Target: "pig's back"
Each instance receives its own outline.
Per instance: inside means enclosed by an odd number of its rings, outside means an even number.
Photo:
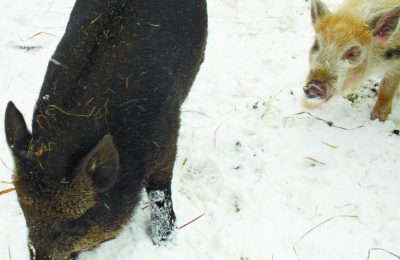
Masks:
[[[32,130],[38,141],[49,140],[57,144],[52,154],[63,161],[74,161],[92,149],[105,134],[111,134],[120,153],[122,163],[127,162],[135,157],[138,163],[163,147],[174,145],[179,125],[180,106],[187,95],[203,59],[205,44],[207,21],[205,1],[201,0],[192,1],[184,0],[163,1],[159,0],[137,1],[118,1],[117,7],[109,6],[102,1],[88,0],[78,0],[71,15],[76,17],[70,21],[65,34],[50,62],[34,114]],[[78,12],[83,6],[88,11],[85,16]],[[64,172],[64,163],[59,163],[61,169],[55,171]]]

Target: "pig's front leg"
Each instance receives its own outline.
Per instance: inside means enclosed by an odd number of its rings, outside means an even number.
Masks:
[[[396,75],[397,76],[385,76],[382,80],[379,88],[379,92],[377,101],[371,113],[371,119],[373,120],[378,118],[380,122],[384,122],[387,118],[391,111],[392,103],[393,98],[396,92],[398,85],[399,85],[400,77]]]
[[[148,186],[147,190],[151,211],[151,236],[154,244],[161,245],[166,242],[171,240],[174,236],[175,228],[175,223],[176,217],[173,208],[171,196],[171,189],[170,185],[164,188],[154,189]]]

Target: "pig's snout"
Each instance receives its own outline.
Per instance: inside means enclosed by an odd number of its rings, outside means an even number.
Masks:
[[[327,99],[327,86],[324,82],[317,80],[310,80],[303,88],[305,95],[309,98]]]

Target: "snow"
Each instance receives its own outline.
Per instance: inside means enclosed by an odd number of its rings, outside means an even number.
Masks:
[[[342,97],[336,98],[320,109],[308,111],[313,115],[305,114],[302,105],[302,88],[308,69],[308,50],[313,40],[308,0],[209,0],[209,36],[205,62],[183,109],[178,156],[175,167],[173,185],[173,201],[179,227],[204,214],[201,218],[177,231],[175,240],[166,247],[154,247],[150,235],[150,214],[145,195],[131,222],[118,238],[103,244],[95,250],[81,254],[80,259],[221,259],[336,260],[340,259],[365,260],[373,247],[387,250],[372,250],[369,260],[398,260],[393,254],[400,255],[400,165],[400,138],[391,132],[400,128],[400,102],[397,97],[393,105],[393,112],[385,123],[370,121],[369,114],[377,97],[369,90],[372,84],[354,92],[358,98],[353,103]],[[0,121],[4,122],[4,113],[7,102],[13,100],[29,123],[50,56],[62,35],[74,1],[38,0],[0,1],[1,17],[0,58]],[[14,192],[0,196],[0,259],[28,259],[27,231],[21,210]],[[0,123],[0,181],[11,181],[13,163],[4,135],[4,126]],[[337,7],[341,0],[326,1],[329,7]],[[0,191],[12,187],[8,184],[0,184]],[[332,127],[315,117],[332,122]]]
[[[170,197],[167,197],[166,191],[155,190],[157,191],[150,191],[148,194],[148,198],[149,204],[151,211],[151,236],[153,241],[155,245],[164,245],[172,240],[176,232],[175,227],[175,221],[172,217],[172,203]]]

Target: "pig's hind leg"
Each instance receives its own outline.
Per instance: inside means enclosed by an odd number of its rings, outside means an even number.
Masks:
[[[146,189],[148,195],[151,211],[151,235],[154,245],[160,245],[173,239],[175,230],[175,223],[176,219],[175,214],[173,208],[171,193],[171,188],[172,172],[174,160],[167,167],[160,171],[155,173],[151,176]]]

